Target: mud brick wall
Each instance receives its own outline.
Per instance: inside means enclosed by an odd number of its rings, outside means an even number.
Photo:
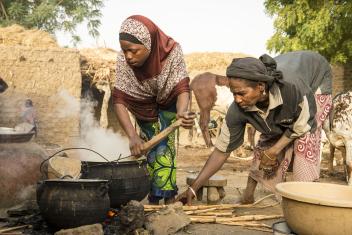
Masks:
[[[333,78],[333,95],[335,95],[340,92],[350,90],[352,90],[352,62],[342,65],[343,64],[333,65],[332,64]]]
[[[81,77],[79,55],[78,51],[70,49],[59,48],[55,49],[43,49],[18,46],[0,46],[0,76],[8,83],[9,87],[4,93],[0,94],[0,126],[12,127],[20,122],[20,108],[23,104],[25,99],[32,99],[34,106],[37,111],[37,116],[39,123],[38,135],[35,141],[41,143],[54,143],[62,145],[69,145],[71,141],[79,136],[80,113],[78,108],[74,109],[58,96],[58,92],[65,90],[75,100],[80,101],[81,91]],[[71,113],[67,116],[65,113]]]

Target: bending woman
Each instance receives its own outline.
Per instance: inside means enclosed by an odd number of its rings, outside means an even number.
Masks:
[[[120,45],[123,53],[119,54],[117,60],[117,79],[113,95],[116,113],[119,121],[129,139],[131,154],[137,156],[142,154],[142,144],[167,127],[178,118],[183,118],[182,126],[188,128],[192,126],[194,116],[187,114],[189,98],[189,80],[183,55],[180,45],[164,33],[150,20],[144,16],[136,15],[128,18],[122,23],[119,35]],[[158,204],[160,199],[165,199],[165,203],[174,202],[174,197],[177,193],[176,176],[176,166],[175,133],[171,133],[165,140],[151,150],[147,155],[148,168],[151,179],[151,186],[148,198],[151,204]],[[127,109],[133,114],[141,131],[139,136],[132,124]]]
[[[331,109],[331,69],[329,63],[319,54],[308,51],[285,53],[274,59],[267,55],[262,56],[259,60],[254,58],[234,59],[227,69],[230,89],[234,96],[234,101],[228,111],[214,150],[192,186],[187,191],[180,195],[178,199],[186,197],[189,205],[195,191],[200,188],[205,181],[220,169],[231,152],[242,145],[244,136],[245,127],[248,122],[262,134],[254,150],[254,155],[245,192],[242,199],[242,203],[252,203],[254,199],[254,193],[257,183],[262,183],[265,187],[274,192],[276,184],[284,181],[286,172],[293,158],[293,177],[295,181],[314,181],[319,179],[320,167],[320,143],[322,124]],[[278,63],[282,72],[276,69]]]

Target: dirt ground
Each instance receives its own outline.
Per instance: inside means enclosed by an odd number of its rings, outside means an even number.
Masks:
[[[177,182],[180,194],[187,188],[186,181],[187,175],[199,173],[209,156],[211,149],[206,149],[201,137],[197,138],[190,143],[188,140],[186,132],[181,132],[180,139],[179,152],[177,162]],[[240,196],[240,194],[245,188],[248,175],[248,170],[251,163],[251,151],[242,148],[232,154],[222,168],[217,174],[221,175],[227,178],[228,182],[225,188],[226,196],[221,203],[234,203]],[[209,235],[234,234],[254,235],[265,234],[270,234],[270,233],[245,229],[241,227],[213,224],[191,224],[182,231],[177,232],[178,235],[195,234]],[[345,184],[343,170],[342,166],[336,166],[334,174],[327,173],[327,162],[324,158],[329,157],[326,146],[323,153],[323,160],[321,163],[321,182],[331,182],[339,184]],[[236,210],[236,214],[240,215],[253,214],[282,214],[281,205],[276,206],[263,209],[240,209]],[[255,194],[256,200],[271,193],[258,184]],[[276,198],[269,198],[262,202],[262,205],[268,205],[276,202]],[[194,204],[206,204],[206,193],[201,202],[194,201]],[[280,220],[272,220],[263,222],[269,225]],[[336,159],[340,159],[339,153]]]
[[[186,180],[187,176],[191,174],[198,174],[208,158],[212,150],[205,147],[204,142],[201,136],[197,136],[190,142],[188,138],[188,131],[183,130],[180,134],[178,151],[177,166],[177,182],[180,194],[187,189]],[[222,168],[217,174],[221,175],[227,178],[227,186],[225,186],[226,196],[221,203],[235,203],[240,196],[246,185],[248,174],[248,170],[251,163],[251,151],[241,148],[233,152]],[[190,234],[199,235],[222,235],[235,234],[254,235],[269,234],[271,233],[245,229],[245,228],[237,226],[231,226],[215,224],[191,224],[175,234],[180,235],[186,235]],[[321,163],[321,182],[330,182],[340,184],[345,184],[345,180],[341,163],[341,155],[337,150],[337,161],[341,165],[335,166],[333,175],[327,172],[327,158],[329,157],[328,146],[324,146],[323,159]],[[266,215],[281,214],[282,212],[280,204],[275,206],[262,209],[246,208],[234,210],[237,215],[245,215],[262,214]],[[261,185],[258,185],[255,195],[255,199],[257,200],[271,193],[263,188]],[[275,198],[271,197],[261,202],[262,206],[277,203]],[[202,204],[206,204],[206,192],[202,201],[194,201],[193,205]],[[280,220],[268,220],[263,222],[271,226],[273,223]],[[148,200],[144,199],[142,203],[146,204]]]

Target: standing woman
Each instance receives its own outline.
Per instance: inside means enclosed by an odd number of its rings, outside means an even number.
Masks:
[[[135,15],[127,18],[121,25],[119,36],[119,40],[122,51],[117,57],[117,79],[113,95],[116,113],[119,121],[129,139],[129,144],[132,155],[137,156],[143,154],[142,149],[143,142],[147,141],[173,123],[176,119],[183,118],[182,126],[188,128],[192,127],[194,116],[187,113],[189,98],[189,79],[181,47],[178,43],[164,33],[149,19],[140,15]],[[150,151],[147,155],[148,169],[151,179],[151,187],[148,199],[150,204],[158,204],[160,199],[164,199],[165,204],[172,203],[177,192],[176,177],[176,166],[175,131]],[[129,117],[128,110],[134,115],[141,131],[139,137]]]

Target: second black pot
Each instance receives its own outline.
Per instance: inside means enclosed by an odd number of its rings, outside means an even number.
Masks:
[[[110,205],[114,208],[118,208],[122,205],[124,205],[131,200],[135,200],[140,201],[145,198],[148,193],[150,189],[150,184],[149,175],[147,169],[147,165],[146,161],[139,162],[135,161],[126,161],[122,162],[110,162],[106,163],[102,162],[82,162],[82,178],[89,179],[100,179],[109,180],[109,189]]]

